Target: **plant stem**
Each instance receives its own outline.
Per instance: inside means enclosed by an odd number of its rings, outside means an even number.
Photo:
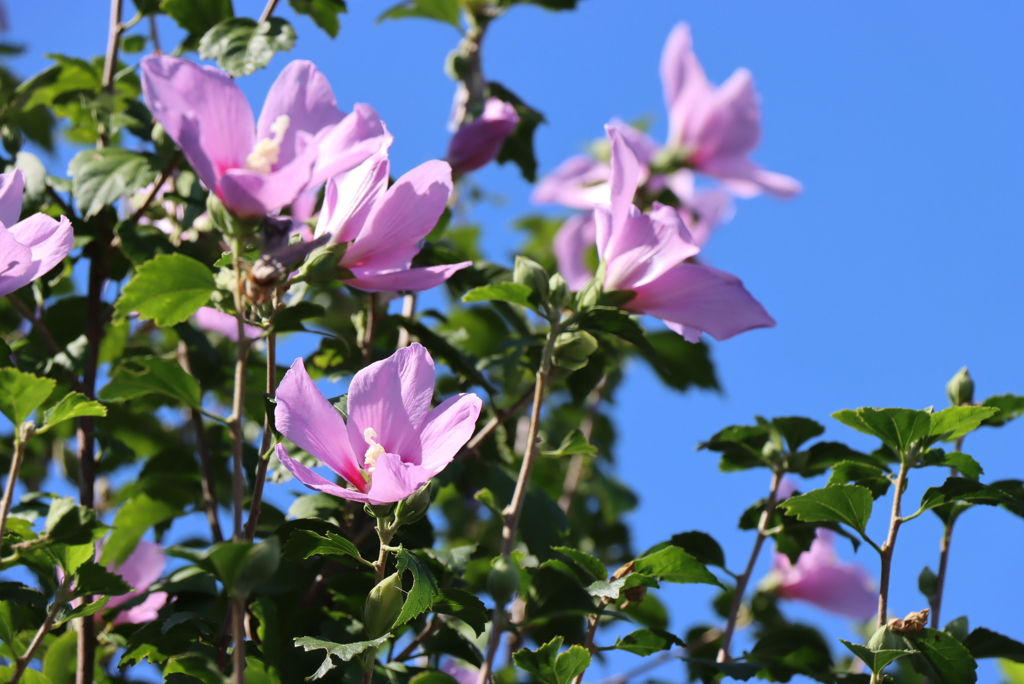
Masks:
[[[211,530],[212,541],[216,544],[224,540],[218,517],[218,506],[215,485],[215,476],[211,459],[209,454],[206,436],[202,421],[202,415],[197,409],[191,408],[191,420],[194,427],[196,447],[196,451],[198,455],[201,474],[201,482],[205,511]],[[177,349],[177,357],[179,364],[186,373],[192,375],[187,345],[184,341],[179,341]]]
[[[25,443],[22,439],[20,429],[16,431],[14,441],[14,449],[10,467],[8,480],[5,487],[2,502],[0,502],[0,541],[2,541],[6,528],[6,523],[13,500],[14,491],[21,466],[24,458],[25,450]]]
[[[259,454],[260,459],[257,465],[256,475],[251,499],[249,515],[245,530],[246,541],[252,541],[255,536],[256,527],[261,510],[262,496],[266,480],[270,457],[269,451],[273,440],[273,427],[270,414],[266,414],[263,435]],[[276,333],[272,331],[267,335],[266,369],[266,394],[273,394],[277,386],[276,371]],[[275,315],[277,310],[277,292],[274,296],[274,309]]]
[[[62,584],[58,589],[54,601],[49,610],[43,623],[37,631],[24,654],[16,659],[13,674],[10,680],[10,684],[17,684],[31,661],[34,653],[55,622],[57,614],[66,601],[70,590],[70,584]]]
[[[580,453],[572,455],[563,485],[563,492],[557,503],[564,513],[568,514],[577,490],[585,462],[585,455]],[[587,399],[588,410],[579,428],[582,435],[589,442],[592,435],[603,390],[607,380],[607,375],[604,375],[590,393]]]
[[[234,526],[233,539],[238,541],[245,537],[242,518],[245,484],[242,458],[244,445],[243,422],[247,355],[249,344],[245,331],[243,289],[244,285],[240,260],[242,249],[241,241],[236,237],[233,242],[232,262],[236,278],[234,296],[238,341],[238,352],[235,367],[232,412],[228,420],[228,424],[232,434],[233,458],[233,506]],[[236,633],[236,649],[238,636]]]
[[[417,299],[415,293],[408,293],[403,298],[401,315],[405,318],[411,320],[415,313]],[[397,344],[398,348],[408,347],[411,341],[411,336],[407,328],[402,326],[399,331],[398,342]]]
[[[747,586],[755,567],[760,552],[766,538],[766,533],[777,502],[778,490],[782,480],[783,471],[779,469],[774,469],[771,482],[769,496],[759,521],[756,539],[744,573],[737,578],[735,593],[726,626],[722,638],[722,644],[717,657],[717,662],[727,662],[731,659],[730,652],[731,641],[734,634],[739,613]]]
[[[888,594],[892,557],[898,531],[902,521],[900,516],[902,495],[904,490],[909,469],[907,463],[902,461],[895,485],[894,496],[888,538],[881,548],[881,566],[879,586],[879,603],[877,625],[881,629],[886,623],[888,604]]]
[[[496,411],[495,416],[471,438],[463,448],[463,452],[470,452],[476,449],[497,427],[505,422],[525,406],[534,394],[535,388],[532,387],[525,392],[520,397],[514,404],[507,409]]]
[[[439,615],[435,614],[431,620],[424,628],[399,654],[391,659],[393,661],[404,661],[413,656],[416,648],[420,645],[441,626],[442,621]]]
[[[231,599],[231,616],[232,632],[234,641],[232,679],[232,684],[245,684],[245,636],[244,625],[245,605],[241,599]]]
[[[258,21],[258,23],[262,23],[269,20],[279,0],[268,0],[268,1],[262,12]]]
[[[373,339],[377,322],[377,293],[369,293],[367,301],[367,314],[363,336],[360,342],[364,363],[370,363],[373,359],[372,351]]]
[[[947,574],[949,551],[955,518],[954,516],[944,527],[943,535],[940,541],[940,558],[937,576],[935,593],[931,606],[931,625],[933,629],[939,629],[940,614],[944,592],[944,586]],[[956,452],[962,452],[965,435],[957,439],[955,448]],[[951,477],[956,477],[958,473],[956,468],[950,467]]]
[[[516,534],[526,496],[530,478],[538,451],[536,442],[545,390],[552,363],[554,344],[560,329],[558,319],[552,319],[551,326],[542,354],[540,365],[536,375],[531,416],[526,448],[512,500],[503,512],[503,521],[501,554],[505,557],[509,557],[514,548]],[[492,626],[485,659],[479,671],[478,684],[488,684],[491,677],[495,655],[499,647],[505,620],[504,606],[496,604],[492,614]]]
[[[599,625],[600,619],[605,609],[612,600],[606,597],[601,599],[595,613],[588,615],[588,628],[583,645],[592,656],[596,652],[595,641],[596,632]],[[573,684],[581,684],[586,671],[585,667],[573,680]]]

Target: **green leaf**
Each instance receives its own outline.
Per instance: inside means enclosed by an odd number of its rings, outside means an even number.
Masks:
[[[1008,680],[1006,684],[1024,684],[1024,665],[1007,660],[999,660],[999,668],[1004,677]]]
[[[74,499],[68,497],[54,499],[50,505],[45,525],[46,536],[49,542],[72,545],[85,544],[93,541],[93,532],[99,528],[96,512],[92,509],[76,505]]]
[[[1024,395],[1003,394],[987,398],[983,403],[983,406],[991,406],[999,409],[999,412],[993,416],[983,421],[983,425],[999,427],[1024,415]]]
[[[69,629],[48,646],[42,660],[42,673],[55,684],[74,684],[76,675],[77,655],[77,632]]]
[[[345,0],[289,0],[290,4],[296,13],[310,16],[317,25],[333,38],[337,36],[340,29],[338,15],[347,11]]]
[[[96,600],[88,603],[84,603],[74,606],[69,603],[62,605],[58,611],[54,623],[55,628],[69,621],[77,618],[95,614],[107,604],[111,597],[109,596],[102,596]]]
[[[848,525],[864,534],[872,510],[872,493],[868,488],[857,485],[832,485],[790,498],[777,505],[802,522],[840,522]]]
[[[44,674],[36,670],[26,669],[23,672],[19,682],[23,684],[53,684],[49,678]],[[12,666],[0,666],[0,682],[7,683],[13,679],[14,669]]]
[[[504,301],[535,310],[534,306],[529,299],[532,292],[531,288],[525,285],[511,282],[500,282],[476,287],[466,293],[462,298],[462,302],[469,303],[488,301]]]
[[[591,455],[597,453],[598,449],[589,443],[587,439],[580,430],[574,429],[565,436],[557,449],[553,450],[546,450],[541,453],[545,456],[552,457],[564,457],[578,454]]]
[[[559,654],[564,638],[559,636],[536,650],[521,649],[512,656],[516,666],[537,678],[542,684],[570,684],[575,677],[587,669],[591,658],[590,654],[583,646],[575,645],[564,653]]]
[[[99,399],[111,402],[121,402],[152,393],[164,394],[187,406],[201,408],[201,394],[200,389],[194,378],[181,368],[176,362],[168,361],[155,357],[129,357],[115,370],[109,383],[98,392]]]
[[[936,684],[974,684],[977,680],[976,670],[977,664],[967,647],[945,632],[929,628],[925,628],[919,632],[904,635],[907,640],[917,648],[932,667],[937,678]]]
[[[56,385],[56,381],[50,378],[41,378],[31,374],[20,371],[12,367],[0,368],[0,410],[15,426],[19,426],[30,417],[33,413],[52,393]]]
[[[441,588],[441,598],[434,603],[431,609],[436,613],[455,616],[471,627],[478,636],[483,633],[490,618],[490,614],[485,605],[480,599],[466,591],[454,588]]]
[[[72,193],[83,214],[83,218],[88,219],[102,211],[106,206],[115,204],[122,197],[133,194],[155,180],[159,172],[155,158],[151,155],[144,155],[119,147],[111,146],[100,149],[83,150],[76,154],[69,163],[68,173],[73,178]]]
[[[154,499],[142,492],[120,507],[114,519],[112,533],[104,545],[100,561],[105,567],[113,564],[117,568],[126,560],[146,531],[158,524],[171,519],[181,510],[164,501]]]
[[[691,531],[673,535],[669,543],[681,548],[702,563],[724,568],[725,564],[724,552],[718,542],[709,534],[698,531]]]
[[[985,420],[990,418],[1000,411],[996,407],[976,406],[954,406],[931,415],[929,436],[945,440],[956,439],[978,428]]]
[[[984,472],[982,467],[974,458],[967,454],[959,452],[946,453],[939,449],[933,449],[923,454],[918,466],[938,466],[955,468],[966,478],[976,482]]]
[[[429,609],[439,600],[443,598],[436,579],[425,561],[418,557],[415,553],[403,548],[396,553],[396,572],[403,573],[407,570],[413,574],[413,584],[407,596],[401,612],[393,627],[400,627]]]
[[[162,0],[160,8],[178,23],[184,29],[194,36],[201,36],[211,29],[216,24],[234,15],[231,0]]]
[[[962,478],[949,477],[940,487],[932,487],[927,489],[921,500],[921,509],[928,510],[940,506],[961,501],[987,505],[1012,504],[1012,499],[999,488]]]
[[[931,431],[931,414],[921,411],[899,408],[860,408],[855,410],[844,410],[833,413],[832,417],[846,425],[866,434],[878,437],[897,454],[904,455],[913,443],[929,435]]]
[[[604,564],[598,559],[591,555],[569,547],[559,546],[551,549],[568,557],[577,566],[585,571],[595,579],[602,580],[607,578],[607,570]]]
[[[865,663],[872,672],[879,674],[888,665],[901,657],[917,653],[919,652],[915,650],[890,649],[873,651],[865,646],[840,639],[839,641],[844,644],[847,648]]]
[[[107,413],[107,408],[98,402],[89,400],[85,395],[77,392],[70,392],[61,399],[56,405],[45,411],[43,418],[43,427],[37,430],[36,434],[42,433],[62,422],[84,416],[104,417]]]
[[[0,601],[0,641],[7,645],[12,649],[20,652],[21,648],[17,638],[17,630],[13,612],[13,606],[11,602],[4,601]]]
[[[277,52],[290,50],[295,44],[296,34],[291,25],[285,20],[275,17],[258,24],[255,20],[243,17],[236,17],[220,21],[206,32],[199,42],[198,49],[200,56],[204,59],[215,60],[224,71],[235,77],[249,75],[266,66]]]
[[[153,319],[158,327],[169,327],[185,321],[207,302],[216,288],[214,277],[210,270],[200,262],[182,254],[160,254],[141,265],[115,304],[115,317],[126,318],[131,312],[138,312],[140,319]]]
[[[235,576],[233,584],[230,590],[233,595],[244,598],[249,595],[256,586],[269,580],[277,571],[281,557],[281,551],[279,539],[275,536],[270,536],[260,543],[253,545],[245,554]]]
[[[984,628],[975,628],[963,643],[976,659],[985,658],[1001,658],[1010,660],[1020,663],[1024,663],[1024,644],[1001,634]]]
[[[353,559],[362,564],[370,567],[374,565],[362,557],[355,545],[347,539],[329,530],[325,535],[321,535],[311,530],[297,530],[290,535],[284,550],[284,557],[289,560],[303,560],[315,555],[331,556]]]
[[[519,117],[519,123],[514,131],[504,142],[495,160],[500,164],[510,161],[517,165],[524,179],[531,183],[536,181],[537,163],[534,148],[534,134],[538,126],[546,121],[543,114],[529,105],[517,95],[496,81],[491,81],[487,83],[488,96],[497,98],[513,105]]]
[[[459,0],[406,0],[395,5],[384,12],[377,18],[378,22],[388,19],[396,19],[414,17],[431,19],[450,24],[461,31],[460,20],[460,5]]]
[[[649,555],[634,560],[634,572],[655,577],[664,581],[675,583],[701,583],[721,586],[720,582],[714,576],[702,563],[679,547],[675,546],[667,546]]]
[[[685,391],[693,387],[716,390],[720,388],[710,356],[710,348],[705,342],[691,343],[672,331],[660,331],[646,334],[650,347],[636,349],[648,362],[663,382],[674,389]]]
[[[385,643],[390,637],[386,635],[374,640],[340,644],[311,637],[301,637],[293,639],[295,646],[303,648],[307,652],[317,650],[326,650],[325,660],[316,672],[306,680],[314,680],[319,679],[336,666],[332,658],[336,657],[341,661],[346,662],[370,649],[376,649]]]
[[[645,657],[659,651],[667,650],[675,646],[686,646],[683,642],[673,634],[663,630],[645,628],[633,632],[623,637],[618,638],[614,646],[601,650],[609,650],[613,649],[624,650]]]
[[[156,621],[144,625],[129,636],[119,664],[121,668],[147,660],[154,665],[164,664],[171,656],[182,654],[197,643],[197,635],[194,630],[182,625],[168,626],[166,622]]]
[[[74,597],[87,596],[93,594],[120,595],[132,592],[133,588],[119,575],[111,572],[90,559],[79,566],[74,574],[75,579]]]

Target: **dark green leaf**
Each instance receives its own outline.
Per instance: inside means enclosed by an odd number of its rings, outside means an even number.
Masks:
[[[546,121],[543,114],[529,105],[514,93],[495,81],[490,81],[487,87],[489,96],[497,98],[513,105],[519,117],[519,123],[511,135],[505,141],[496,159],[500,165],[510,160],[518,166],[523,177],[531,183],[535,182],[537,165],[534,149],[534,134],[537,127]]]
[[[833,465],[833,472],[829,480],[829,485],[844,484],[849,483],[865,487],[871,491],[872,496],[876,499],[885,495],[891,484],[885,470],[877,466],[860,462],[843,461]]]
[[[770,423],[786,441],[790,453],[796,453],[806,441],[824,433],[825,429],[819,422],[803,417],[794,416],[790,417],[780,417],[772,419]]]
[[[673,535],[670,543],[681,548],[700,562],[705,564],[725,568],[724,552],[718,542],[709,534],[698,531],[691,531]]]
[[[326,650],[325,660],[316,672],[306,680],[317,680],[336,667],[332,658],[336,657],[341,661],[346,662],[370,649],[376,649],[387,641],[390,637],[386,635],[374,640],[340,644],[311,637],[300,637],[294,639],[295,646],[303,648],[307,652],[317,650]]]
[[[534,651],[521,649],[512,656],[517,666],[535,677],[544,684],[570,684],[576,676],[587,669],[591,658],[589,652],[579,645],[574,645],[564,653],[559,654],[564,638],[559,636]]]
[[[408,570],[413,574],[413,585],[406,598],[402,611],[395,623],[396,628],[408,622],[429,609],[437,601],[443,598],[438,586],[437,581],[426,562],[410,551],[402,548],[396,555],[396,572],[403,573]]]
[[[358,550],[352,542],[333,532],[328,531],[325,535],[321,535],[311,530],[296,530],[289,538],[284,550],[284,557],[289,560],[301,560],[316,555],[350,558],[366,566],[374,565],[362,558]]]
[[[171,17],[184,29],[197,38],[203,35],[218,23],[234,15],[231,0],[162,0],[160,8]]]
[[[281,557],[280,542],[276,536],[270,536],[260,543],[253,545],[246,553],[229,590],[234,596],[245,597],[258,585],[270,579],[277,570]]]
[[[131,665],[136,665],[144,660],[157,665],[163,664],[172,656],[183,653],[196,644],[197,636],[195,631],[183,625],[176,625],[164,630],[164,622],[154,620],[132,633],[128,640],[119,664],[122,668]]]
[[[913,443],[929,435],[931,430],[931,414],[924,411],[898,408],[861,408],[854,410],[844,410],[833,413],[832,417],[846,425],[864,433],[878,437],[896,453],[904,455]]]
[[[715,577],[702,563],[679,547],[675,546],[668,546],[646,556],[634,560],[634,572],[655,577],[664,581],[675,583],[701,583],[722,586]]]
[[[656,652],[670,649],[674,646],[685,646],[681,640],[667,631],[644,628],[617,639],[615,645],[604,650],[616,649],[623,650],[642,656],[648,656]]]
[[[43,425],[35,434],[39,434],[64,421],[84,416],[105,417],[108,409],[98,402],[89,400],[86,396],[77,392],[70,392],[61,399],[56,405],[45,411],[43,418]]]
[[[926,627],[921,631],[904,635],[922,654],[932,667],[938,679],[937,684],[974,684],[977,680],[976,670],[977,665],[968,648],[947,633]]]
[[[961,478],[950,477],[939,487],[928,488],[922,498],[921,509],[928,510],[940,506],[960,501],[989,505],[1012,504],[1010,497],[1002,490],[993,486]]]
[[[43,378],[20,371],[12,367],[0,368],[0,411],[17,427],[30,417],[37,408],[50,396],[56,385],[56,381],[50,378]]]
[[[499,282],[473,288],[462,297],[462,301],[468,303],[487,301],[503,301],[534,309],[533,305],[529,299],[532,291],[528,286],[510,282]]]
[[[986,658],[1001,658],[1024,664],[1024,644],[996,632],[983,628],[977,628],[970,633],[964,643],[975,659]]]
[[[663,382],[674,389],[685,391],[692,387],[717,390],[720,388],[710,356],[710,349],[706,343],[702,341],[695,344],[686,341],[682,336],[670,331],[659,331],[645,335],[651,348],[638,348],[637,351],[647,360]]]
[[[133,312],[138,312],[140,319],[152,319],[160,327],[169,327],[185,321],[201,307],[207,303],[216,286],[213,275],[209,269],[200,262],[182,254],[160,254],[141,265],[115,304],[115,315],[120,318],[126,317]]]
[[[580,430],[574,429],[565,436],[557,449],[542,451],[543,455],[550,457],[564,457],[578,454],[591,455],[597,453],[598,449],[587,441],[587,439]]]
[[[133,588],[119,575],[109,571],[92,560],[82,563],[75,572],[75,587],[74,596],[87,596],[93,594],[122,595],[132,592]]]
[[[310,16],[317,25],[333,38],[337,36],[341,26],[337,15],[347,12],[346,3],[342,0],[289,0],[292,7],[298,14],[304,14]]]
[[[888,665],[901,657],[911,655],[919,652],[915,650],[890,649],[875,651],[871,650],[865,646],[840,639],[845,646],[865,663],[872,672],[879,674]]]
[[[58,611],[54,623],[55,628],[73,619],[94,614],[100,610],[107,604],[111,597],[109,596],[101,596],[97,600],[75,606],[69,603],[62,605]]]
[[[983,421],[982,425],[993,426],[1001,426],[1024,415],[1024,395],[1020,395],[1005,394],[990,397],[983,402],[983,406],[991,406],[999,409],[999,412],[993,416]]]
[[[838,522],[846,524],[863,533],[872,512],[872,494],[868,488],[857,485],[830,485],[822,489],[814,490],[806,494],[795,496],[779,503],[779,506],[802,522]]]
[[[378,17],[378,21],[411,17],[427,18],[450,24],[461,31],[459,20],[460,16],[460,5],[459,0],[405,0],[385,11]]]
[[[478,636],[483,633],[490,618],[490,614],[485,605],[480,599],[466,591],[454,588],[441,588],[441,598],[435,602],[431,608],[434,612],[457,617],[471,627]]]
[[[105,566],[112,564],[119,567],[136,547],[139,541],[147,530],[158,524],[171,519],[179,512],[178,508],[163,501],[154,499],[143,493],[131,499],[118,510],[113,523],[113,531],[104,546],[100,562]]]
[[[967,454],[959,452],[946,453],[939,449],[932,449],[925,453],[919,462],[919,466],[938,466],[955,468],[966,478],[976,482],[984,472],[981,466],[974,458]]]
[[[204,59],[216,60],[219,66],[232,76],[242,76],[251,74],[267,65],[277,52],[290,50],[295,44],[296,34],[291,25],[285,20],[275,17],[258,24],[255,20],[243,17],[237,17],[222,20],[206,32],[199,42],[198,49],[200,56]]]
[[[607,576],[607,570],[602,562],[594,556],[569,547],[559,546],[551,549],[566,556],[577,566],[586,572],[595,579],[604,580]]]
[[[168,361],[155,357],[130,357],[114,371],[111,381],[98,392],[99,398],[105,401],[124,401],[148,394],[155,393],[166,395],[188,406],[197,408],[201,407],[201,394],[200,389],[194,378],[182,369],[176,362]]]
[[[72,545],[85,544],[93,541],[93,532],[98,529],[98,522],[95,510],[76,505],[74,499],[68,498],[58,498],[53,500],[50,506],[45,525],[46,535],[50,543],[56,543]]]
[[[74,156],[69,165],[68,172],[73,181],[72,193],[86,220],[96,215],[106,207],[115,203],[122,197],[133,194],[155,180],[159,171],[154,157],[133,152],[120,147],[111,146],[100,149],[83,150]]]

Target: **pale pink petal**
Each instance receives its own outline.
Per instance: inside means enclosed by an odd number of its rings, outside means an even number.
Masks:
[[[21,249],[8,245],[6,248],[0,243],[0,254],[6,253],[5,263],[0,268],[7,269],[0,274],[0,294],[7,294],[21,288],[36,279],[44,275],[61,262],[71,251],[74,239],[72,227],[67,218],[62,216],[59,220],[38,212],[10,228],[9,235],[30,252],[28,269],[20,270],[20,265],[12,266],[12,260],[20,259]]]
[[[712,92],[712,88],[693,50],[691,36],[688,25],[682,23],[675,25],[666,42],[661,59],[661,77],[666,104],[669,114],[669,145],[681,145],[684,141],[685,132],[695,108]]]
[[[775,322],[745,288],[739,278],[707,266],[682,262],[666,272],[662,276],[636,289],[638,295],[624,306],[629,310],[654,316],[668,322],[707,332],[720,341],[751,329],[762,327],[774,327]],[[692,342],[692,335],[683,335]]]
[[[297,230],[304,228],[308,231],[308,227],[303,225],[316,213],[319,194],[318,189],[312,189],[304,192],[297,197],[290,207],[291,218],[301,227]]]
[[[446,400],[429,412],[420,436],[420,455],[419,464],[433,476],[442,471],[452,460],[456,454],[474,434],[482,403],[481,399],[475,394],[460,394]]]
[[[798,484],[792,479],[788,477],[783,477],[779,484],[777,491],[777,500],[782,501],[791,497],[798,491]]]
[[[587,252],[596,247],[596,226],[593,211],[572,216],[559,228],[553,239],[552,248],[557,261],[559,271],[572,291],[579,290],[594,275],[586,265]]]
[[[19,221],[23,200],[24,186],[24,175],[21,169],[16,169],[12,172],[0,174],[0,226],[11,227]]]
[[[31,280],[35,270],[32,260],[31,250],[19,242],[10,230],[0,225],[0,295],[5,295],[15,291]]]
[[[576,209],[590,210],[596,204],[609,202],[607,183],[610,169],[607,164],[584,155],[577,155],[566,160],[552,172],[538,181],[531,196],[531,201],[536,204],[557,204]]]
[[[482,114],[472,121],[461,126],[449,142],[447,157],[455,175],[460,175],[482,167],[497,157],[505,141],[513,132],[519,124],[519,117],[513,105],[493,97],[486,101]]]
[[[617,127],[606,124],[605,129],[611,143],[609,181],[611,222],[609,226],[611,234],[618,231],[625,222],[633,205],[633,200],[640,178],[640,164],[635,153]],[[607,232],[602,230],[599,223],[597,237],[598,250],[604,260],[614,255],[609,252],[608,242],[611,235]]]
[[[348,397],[348,436],[353,449],[359,454],[360,463],[370,445],[367,430],[373,430],[377,437],[370,437],[387,452],[403,455],[416,449],[419,443],[419,432],[429,412],[433,396],[435,376],[434,363],[426,349],[416,342],[407,347],[400,349],[386,359],[373,363],[357,372],[351,381]]]
[[[302,131],[314,136],[326,127],[335,125],[346,116],[338,108],[334,94],[328,81],[312,62],[304,60],[294,60],[286,66],[270,88],[257,124],[257,140],[275,137],[270,128],[280,116],[288,116],[289,123],[280,146],[280,152],[276,166],[284,166],[297,155],[296,133]]]
[[[720,224],[730,220],[734,212],[733,201],[728,193],[716,190],[698,191],[687,207],[679,208],[679,213],[687,227],[695,243],[703,247]]]
[[[478,670],[474,668],[472,669],[458,665],[454,659],[448,658],[443,664],[440,671],[456,679],[457,684],[475,684],[478,680]]]
[[[167,603],[168,593],[161,591],[151,593],[139,604],[117,614],[112,621],[112,625],[133,624],[141,624],[151,622],[158,618],[159,611]],[[130,594],[118,597],[113,597],[106,603],[107,608],[113,607],[116,599],[126,599],[116,605],[120,605],[133,595]]]
[[[367,104],[355,104],[352,112],[335,125],[322,129],[316,136],[312,143],[318,151],[307,189],[317,187],[336,174],[349,170],[357,166],[379,151],[386,151],[393,139],[374,109]]]
[[[317,147],[310,145],[287,164],[273,169],[269,174],[245,168],[228,169],[221,178],[219,195],[226,206],[238,216],[252,218],[264,216],[292,203],[299,195],[306,191],[317,156]]]
[[[306,371],[300,357],[293,364],[282,380],[276,392],[275,422],[278,430],[295,444],[319,460],[359,489],[366,490],[365,479],[360,469],[361,457],[357,458],[348,439],[344,419],[316,387]],[[363,443],[362,438],[356,444],[356,449],[360,450]]]
[[[778,593],[780,597],[804,600],[829,611],[861,619],[867,619],[876,613],[877,605],[877,593],[872,579],[864,569],[856,564],[839,562],[833,547],[833,537],[830,531],[819,528],[809,550],[801,554],[795,565],[790,565],[788,558],[779,554],[786,562],[776,561],[775,569],[779,579]]]
[[[233,342],[238,342],[238,333],[237,320],[234,315],[219,311],[210,307],[203,306],[198,309],[193,317],[196,324],[202,330],[219,333]],[[261,336],[263,332],[261,328],[248,324],[244,324],[244,333],[247,339],[255,339]]]
[[[351,242],[363,228],[372,209],[386,192],[390,168],[386,150],[381,150],[355,168],[339,174],[328,180],[325,190],[324,204],[319,217],[315,232],[316,238],[328,232],[334,236],[334,242]]]
[[[630,207],[630,215],[620,227],[614,231],[603,256],[606,262],[606,274],[604,286],[606,290],[635,290],[656,279],[682,261],[698,253],[700,248],[695,245],[677,212],[672,208],[658,205],[650,215],[641,214],[636,207]]]
[[[728,158],[713,158],[701,165],[701,170],[722,180],[728,190],[739,197],[752,197],[764,192],[780,197],[787,198],[799,194],[802,190],[802,183],[791,177],[762,169],[745,157],[732,157]]]
[[[223,72],[211,67],[202,67],[183,59],[167,56],[148,56],[141,61],[141,81],[146,103],[155,118],[181,149],[189,163],[207,187],[217,191],[221,177],[227,169],[244,167],[255,142],[255,123],[251,108],[233,79]]]
[[[348,249],[341,263],[347,268],[362,267],[377,270],[404,268],[421,249],[420,241],[433,229],[444,210],[452,190],[451,167],[445,162],[432,159],[402,176],[385,193],[381,200],[375,204],[362,230]]]
[[[624,140],[634,152],[642,167],[646,167],[660,151],[660,147],[650,136],[636,128],[618,119],[613,119],[609,124],[615,127]]]
[[[471,261],[425,267],[398,269],[383,271],[356,268],[352,270],[356,277],[345,281],[348,286],[367,292],[417,292],[431,289],[445,282],[456,272],[472,265]]]
[[[281,463],[306,487],[326,494],[364,503],[368,501],[367,494],[340,486],[329,481],[289,456],[282,444],[277,444],[275,448],[276,454]]]
[[[108,569],[118,574],[138,592],[144,591],[161,577],[167,562],[167,557],[160,545],[146,540],[140,540],[134,549],[118,568],[112,565]],[[131,595],[125,595],[121,597],[125,602]],[[113,601],[109,605],[113,605]]]
[[[421,466],[403,461],[401,456],[391,453],[385,453],[380,456],[376,463],[372,477],[372,483],[367,496],[368,502],[372,505],[376,505],[392,503],[402,500],[414,493],[430,479],[431,473]]]
[[[694,120],[695,137],[689,142],[697,148],[697,166],[710,159],[745,156],[756,146],[760,138],[760,107],[750,71],[739,68],[708,98]]]

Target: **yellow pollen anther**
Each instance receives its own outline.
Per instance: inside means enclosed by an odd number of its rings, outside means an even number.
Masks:
[[[274,164],[278,161],[281,143],[290,124],[290,118],[286,115],[279,115],[270,127],[272,137],[257,141],[251,153],[246,158],[246,168],[262,174],[270,173]]]
[[[377,460],[387,451],[380,444],[376,442],[377,434],[373,428],[366,428],[364,431],[364,438],[369,446],[364,456],[365,460],[364,470],[367,475],[372,474],[375,468]]]

